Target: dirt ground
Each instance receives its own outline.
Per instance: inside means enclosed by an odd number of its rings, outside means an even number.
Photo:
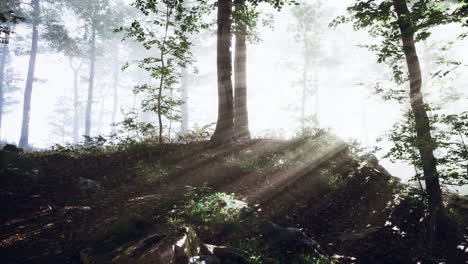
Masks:
[[[401,197],[401,187],[392,183],[390,178],[369,167],[363,166],[352,159],[345,144],[337,141],[331,146],[307,145],[300,141],[252,140],[230,146],[212,146],[206,142],[199,143],[144,146],[123,151],[101,151],[81,153],[66,151],[21,154],[10,168],[1,172],[0,199],[0,263],[80,263],[79,251],[89,246],[87,238],[124,216],[132,214],[144,215],[155,222],[166,222],[172,209],[183,200],[188,186],[208,186],[217,192],[233,193],[256,210],[259,217],[269,219],[281,225],[299,227],[322,246],[324,250],[342,263],[437,263],[444,260],[444,250],[430,250],[425,244],[423,231],[419,222],[424,213],[418,205],[412,204]],[[199,235],[206,241],[220,245],[228,244],[236,236],[232,234],[219,235],[207,232]],[[83,190],[77,187],[80,177],[98,182],[100,186],[99,190]]]

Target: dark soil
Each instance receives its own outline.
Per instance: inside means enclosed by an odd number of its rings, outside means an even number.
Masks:
[[[183,201],[188,186],[208,186],[217,192],[235,193],[237,197],[244,199],[256,210],[259,217],[269,219],[284,226],[300,227],[320,244],[328,254],[333,255],[342,263],[435,263],[444,260],[445,251],[441,248],[436,250],[428,248],[424,236],[424,224],[419,221],[424,216],[420,204],[405,200],[400,196],[402,186],[389,183],[390,179],[374,169],[360,165],[352,159],[345,144],[337,142],[328,147],[306,146],[300,141],[253,140],[232,145],[214,147],[208,143],[174,144],[151,146],[140,146],[123,151],[74,152],[70,151],[40,152],[19,154],[9,166],[0,170],[0,249],[1,263],[80,263],[79,252],[90,245],[90,237],[126,215],[141,215],[155,223],[166,223],[172,209]],[[231,244],[234,239],[246,239],[255,235],[232,230],[202,233],[201,228],[198,232],[203,241],[219,245]],[[101,185],[101,191],[83,191],[76,186],[80,177],[98,181]],[[163,167],[164,171],[158,179],[149,181],[144,177]]]

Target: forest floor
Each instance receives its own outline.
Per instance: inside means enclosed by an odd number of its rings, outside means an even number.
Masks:
[[[355,154],[351,153],[347,144],[337,139],[312,138],[292,140],[253,140],[215,147],[206,142],[186,144],[138,145],[121,150],[77,150],[64,148],[53,151],[28,152],[3,157],[0,184],[0,263],[80,263],[80,251],[105,244],[109,251],[131,241],[137,241],[156,225],[191,225],[203,242],[244,249],[254,256],[264,256],[288,263],[444,263],[448,253],[442,248],[429,248],[424,237],[424,214],[418,190],[399,183],[362,162]],[[268,247],[268,238],[247,221],[253,214],[255,218],[268,219],[281,226],[297,227],[320,244],[330,258],[313,260],[306,255],[294,256],[296,252]],[[457,216],[466,239],[468,202],[466,197],[450,195],[451,210]],[[105,233],[112,233],[112,242],[105,238]],[[465,242],[460,245],[468,258]]]

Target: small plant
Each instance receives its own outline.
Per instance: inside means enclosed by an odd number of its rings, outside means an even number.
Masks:
[[[249,257],[249,259],[250,263],[255,264],[260,264],[264,263],[262,261],[262,256],[258,255],[253,255]]]
[[[205,223],[216,223],[223,224],[221,223],[239,224],[240,219],[240,215],[243,209],[248,206],[245,202],[235,199],[234,195],[223,193],[215,193],[196,200],[189,200],[187,208],[187,216],[192,222]]]
[[[329,169],[322,169],[320,173],[320,184],[322,188],[329,191],[338,189],[343,186],[344,182],[341,176],[342,175],[332,173]]]
[[[169,221],[176,222],[182,221],[189,224],[202,225],[207,224],[230,225],[234,227],[239,227],[244,222],[243,215],[244,212],[250,210],[244,201],[239,200],[232,194],[220,193],[222,192],[213,193],[210,187],[203,185],[205,186],[197,187],[187,186],[186,201],[181,205],[175,206],[169,219]]]
[[[197,142],[208,141],[213,133],[215,123],[212,123],[201,127],[195,126],[195,128],[187,133],[178,135],[177,139],[176,140],[177,143],[183,143],[187,144]]]

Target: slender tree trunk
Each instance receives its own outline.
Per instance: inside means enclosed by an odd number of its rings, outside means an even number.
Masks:
[[[306,109],[306,104],[308,96],[307,89],[308,91],[308,79],[310,63],[309,52],[309,44],[307,40],[307,32],[304,32],[304,66],[302,75],[303,82],[301,104],[301,126],[303,130],[305,128],[306,114],[305,115]]]
[[[162,94],[164,87],[165,75],[161,73],[160,78],[159,88],[158,95],[157,106],[159,130],[159,143],[162,144],[163,142],[163,132],[162,111]],[[165,60],[165,51],[164,53],[165,48],[168,31],[169,23],[170,23],[169,18],[171,12],[170,11],[169,7],[167,7],[166,10],[166,16],[165,27],[164,36],[162,44],[160,58],[161,64],[161,68],[166,71]]]
[[[442,199],[442,195],[436,166],[437,162],[434,156],[434,142],[431,135],[431,130],[430,123],[421,91],[422,83],[420,64],[415,45],[414,36],[414,32],[410,19],[410,13],[405,0],[393,0],[395,9],[399,18],[398,22],[401,33],[402,42],[410,79],[410,104],[415,118],[416,130],[416,135],[419,142],[417,146],[421,158],[428,200],[430,220],[429,227],[429,236],[432,243],[443,241],[447,231],[448,217]]]
[[[1,51],[2,56],[0,62],[0,141],[1,139],[1,134],[2,122],[4,103],[5,78],[5,74],[6,62],[7,58],[9,55],[9,48],[8,44],[10,39],[9,27],[7,27],[7,32],[5,32],[5,37],[4,42],[2,45],[2,53]]]
[[[79,90],[78,92],[79,84],[78,86],[79,78],[79,73],[82,64],[81,59],[79,65],[75,67],[73,64],[73,59],[71,56],[69,59],[70,66],[73,72],[73,107],[74,111],[73,118],[73,133],[72,131],[73,139],[73,143],[76,144],[78,143],[79,139],[78,133],[79,129]]]
[[[318,66],[317,59],[315,63],[314,78],[314,84],[315,102],[315,117],[317,120],[317,121],[319,120],[320,106],[320,96],[318,72]]]
[[[21,134],[19,142],[19,147],[24,148],[28,147],[29,143],[29,129],[31,109],[31,101],[32,91],[34,79],[36,60],[37,54],[37,49],[39,36],[38,31],[38,19],[40,12],[40,5],[39,0],[32,0],[31,3],[33,7],[34,16],[33,14],[34,19],[32,27],[32,41],[30,53],[29,63],[26,84],[24,95],[23,108],[23,116],[22,123]]]
[[[171,117],[169,120],[168,133],[168,141],[171,142],[172,125],[173,121]],[[170,97],[172,101],[173,99],[173,88],[170,88],[169,97]],[[171,106],[169,112],[169,116],[172,116],[173,114],[173,110],[174,110],[173,106]]]
[[[188,102],[188,87],[187,82],[188,76],[187,69],[182,67],[181,72],[181,98],[183,102],[181,106],[181,126],[180,131],[181,129],[181,134],[184,135],[188,133],[189,123]]]
[[[98,121],[97,122],[97,130],[96,128],[97,135],[101,135],[102,129],[103,120],[104,116],[105,104],[104,105],[106,94],[108,94],[108,89],[105,89],[102,95],[97,98],[100,98]],[[104,87],[100,86],[102,90],[102,88]]]
[[[116,58],[115,65],[113,80],[113,106],[111,122],[112,127],[111,128],[112,133],[115,133],[115,126],[118,109],[119,95],[118,96],[119,76],[120,71],[119,62],[119,45],[117,45],[116,49],[115,60]]]
[[[250,139],[250,133],[248,125],[247,91],[246,65],[247,61],[247,51],[246,44],[247,26],[239,20],[236,23],[237,28],[236,33],[235,51],[234,68],[235,90],[234,113],[234,133],[236,139]],[[235,7],[239,14],[244,14],[245,4],[245,0],[235,0]]]
[[[91,128],[91,117],[92,111],[93,95],[94,85],[95,73],[96,51],[96,31],[95,24],[94,20],[91,26],[91,34],[90,49],[91,47],[90,54],[90,67],[89,82],[87,102],[86,108],[85,119],[85,134],[84,134],[87,138],[90,136]]]
[[[218,117],[215,131],[211,139],[211,141],[217,144],[230,143],[234,138],[234,117],[233,94],[233,89],[231,77],[232,75],[232,54],[231,56],[232,21],[231,17],[232,13],[232,0],[218,0],[217,23],[218,28],[217,35],[217,71],[218,93]]]

